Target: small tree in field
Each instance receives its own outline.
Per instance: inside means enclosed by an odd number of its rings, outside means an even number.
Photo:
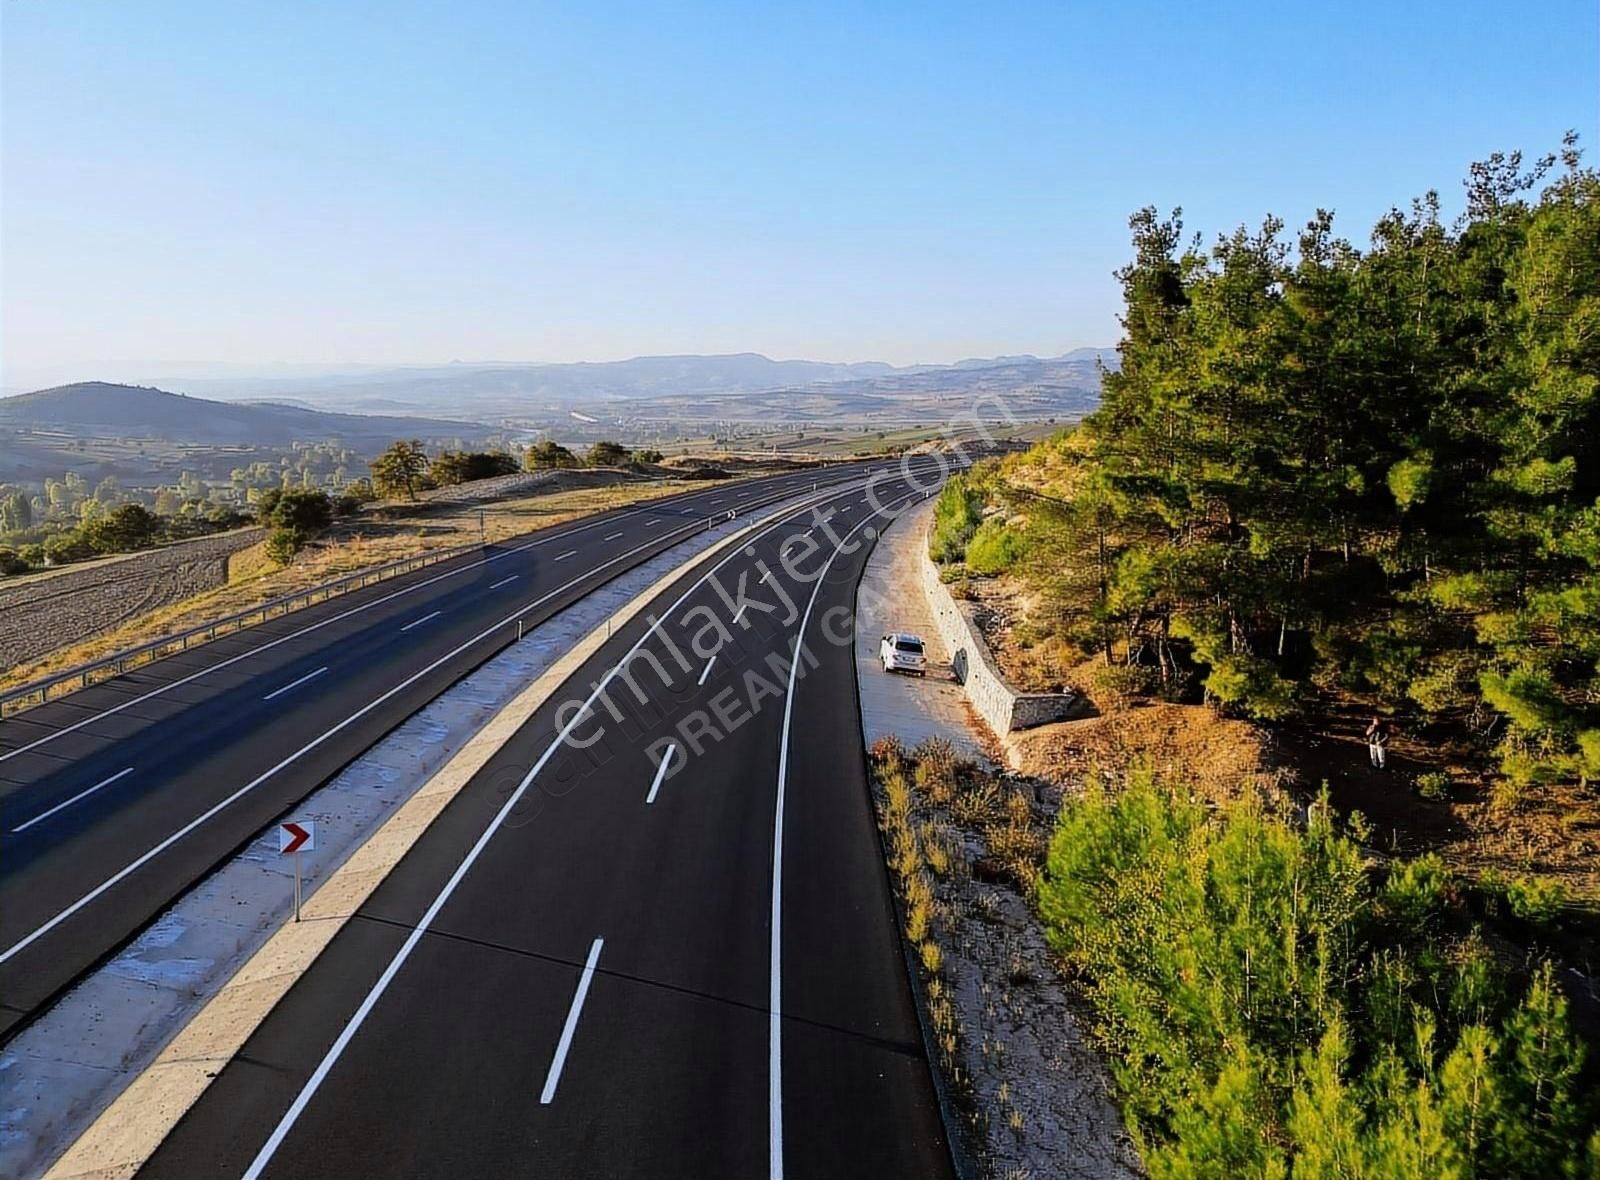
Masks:
[[[324,529],[332,522],[333,506],[330,497],[320,490],[292,489],[283,492],[277,497],[269,517],[270,523],[281,528],[290,528],[307,535],[314,534]]]
[[[139,503],[124,504],[85,523],[80,530],[83,540],[98,553],[107,554],[125,552],[145,547],[154,542],[160,521]]]
[[[429,474],[435,484],[442,487],[514,474],[520,469],[515,456],[502,452],[455,452],[445,451],[432,460],[429,469]]]
[[[598,467],[611,467],[620,465],[628,461],[632,453],[620,444],[613,441],[602,440],[595,443],[590,447],[587,457],[588,465]]]
[[[278,527],[271,532],[264,544],[266,555],[278,565],[288,565],[305,544],[305,535],[293,527]]]
[[[578,466],[578,459],[570,449],[552,440],[547,439],[530,446],[525,454],[525,463],[528,470],[566,469]]]
[[[404,494],[408,499],[415,500],[417,489],[428,466],[428,460],[419,440],[400,440],[393,443],[386,451],[371,462],[370,467],[374,489],[382,496],[392,498]]]

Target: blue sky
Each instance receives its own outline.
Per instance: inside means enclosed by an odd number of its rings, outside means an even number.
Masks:
[[[1324,204],[1358,242],[1382,210],[1435,186],[1454,212],[1468,162],[1498,148],[1552,149],[1570,126],[1595,150],[1600,87],[1600,15],[1593,0],[1338,3],[622,4],[0,0],[3,43],[3,342],[6,386],[34,377],[143,376],[224,365],[607,359],[643,353],[740,351],[841,360],[932,361],[1113,343],[1128,212],[1144,204],[1183,205],[1188,226],[1211,234],[1275,211],[1295,226]]]

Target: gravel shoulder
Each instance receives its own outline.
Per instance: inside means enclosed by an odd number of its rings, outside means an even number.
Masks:
[[[931,889],[930,934],[940,953],[931,967],[925,944],[919,946],[922,991],[944,1071],[980,1176],[1009,1180],[1050,1177],[1120,1180],[1144,1174],[1113,1099],[1107,1068],[1079,1025],[1070,993],[1028,899],[1029,886],[1008,868],[998,842],[1019,831],[1029,833],[1037,851],[1059,804],[1060,790],[1032,779],[1001,775],[1005,799],[994,798],[991,814],[1012,814],[1003,826],[979,818],[973,808],[938,804],[913,790],[910,820],[927,867],[915,870]],[[952,679],[914,569],[931,504],[907,513],[884,533],[867,565],[857,600],[856,655],[864,733],[870,749],[887,742],[908,749],[933,740],[957,760],[977,765],[985,782],[993,778],[994,762],[984,756],[985,735]],[[925,681],[882,673],[876,661],[877,638],[886,630],[916,631],[929,643],[931,664]],[[880,785],[878,802],[889,834],[888,806]]]

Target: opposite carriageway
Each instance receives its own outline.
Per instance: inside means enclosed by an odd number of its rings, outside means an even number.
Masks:
[[[92,965],[121,945],[184,889],[405,718],[515,637],[518,623],[534,624],[685,537],[725,510],[728,485],[717,485],[493,546],[308,608],[187,651],[0,722],[0,1037],[10,1033]],[[738,487],[739,511],[771,504],[820,486],[860,479],[870,466],[847,465],[751,481]]]

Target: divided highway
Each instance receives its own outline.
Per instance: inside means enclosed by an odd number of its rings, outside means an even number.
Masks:
[[[7,1036],[92,965],[124,943],[177,895],[429,700],[513,639],[518,619],[531,626],[704,526],[708,516],[777,502],[813,488],[859,479],[870,468],[857,464],[727,484],[613,511],[458,558],[257,626],[0,722],[0,1038]]]
[[[952,1168],[910,986],[865,774],[852,645],[854,587],[887,507],[922,496],[895,479],[869,497],[856,488],[765,529],[746,546],[687,574],[592,658],[557,699],[533,717],[455,799],[220,1074],[139,1175],[146,1177],[243,1176],[294,1177],[500,1175],[714,1177],[951,1176]]]

